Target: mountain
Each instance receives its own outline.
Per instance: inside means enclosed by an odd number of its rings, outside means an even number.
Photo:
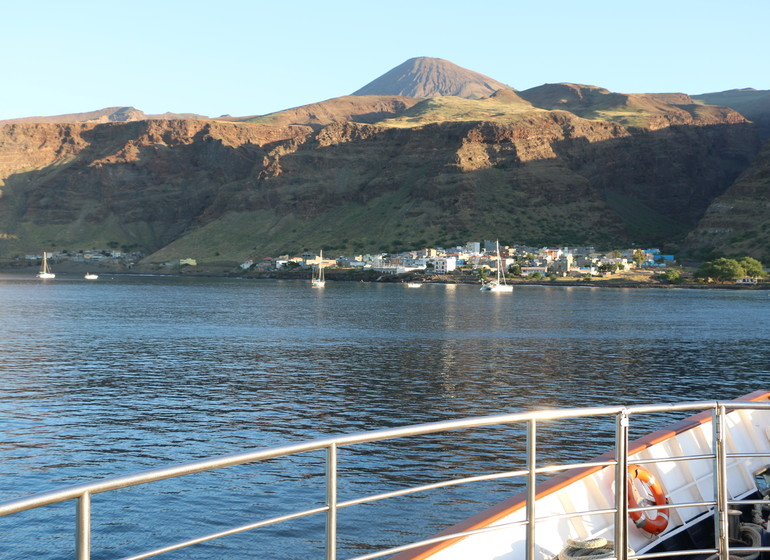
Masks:
[[[194,257],[202,267],[234,268],[242,260],[322,248],[330,253],[375,252],[426,246],[448,246],[485,238],[530,245],[660,246],[672,252],[751,165],[760,147],[755,126],[732,109],[708,105],[682,94],[618,94],[599,87],[574,84],[549,84],[519,93],[503,86],[477,100],[450,94],[423,98],[387,94],[346,96],[259,117],[101,120],[128,113],[84,114],[74,122],[0,122],[0,261],[43,249],[115,247],[147,253],[141,266],[150,271],[183,257]]]
[[[123,122],[145,120],[149,119],[166,120],[191,119],[208,119],[204,116],[193,114],[185,114],[167,113],[159,115],[148,115],[132,107],[112,107],[90,112],[69,114],[53,116],[42,116],[0,120],[0,125],[22,123],[48,123],[103,122]]]
[[[615,93],[599,87],[565,83],[547,84],[519,92],[519,96],[537,107],[549,110],[565,110],[587,119],[598,119],[619,122],[627,126],[654,130],[673,125],[705,125],[729,122],[745,122],[745,117],[729,107],[714,106],[697,103],[688,95],[679,93],[655,94],[633,94]]]
[[[756,124],[762,139],[770,139],[770,90],[757,90],[750,88],[736,89],[721,92],[693,95],[694,99],[700,102],[713,105],[721,105],[732,108]]]
[[[440,58],[419,57],[408,60],[356,91],[351,95],[393,95],[420,98],[426,98],[442,96],[454,96],[472,99],[484,98],[501,89],[510,89],[508,86],[481,74],[461,67]]]

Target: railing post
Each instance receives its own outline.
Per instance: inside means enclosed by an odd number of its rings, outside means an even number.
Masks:
[[[327,512],[326,527],[326,560],[336,560],[337,518],[337,448],[336,443],[332,442],[327,448],[326,467],[326,503],[328,508]]]
[[[614,530],[615,552],[617,560],[627,560],[628,554],[628,450],[629,417],[627,411],[624,407],[616,416],[616,440],[615,444],[616,452],[615,481],[615,517]]]
[[[536,488],[537,481],[536,476],[536,421],[534,417],[528,420],[527,429],[527,438],[526,442],[527,448],[527,490],[526,513],[527,518],[526,539],[526,560],[535,560],[535,550]]]
[[[726,409],[724,405],[718,403],[712,412],[714,463],[714,485],[716,508],[714,517],[715,521],[715,530],[716,546],[720,560],[729,560],[728,508],[727,473],[726,464],[726,451],[724,438]]]
[[[90,543],[91,521],[91,496],[89,492],[85,492],[78,498],[77,505],[76,528],[76,556],[77,560],[90,560]]]

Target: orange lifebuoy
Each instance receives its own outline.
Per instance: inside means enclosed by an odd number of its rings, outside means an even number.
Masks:
[[[662,487],[651,473],[639,465],[628,465],[628,471],[629,475],[627,480],[628,492],[628,502],[629,508],[643,507],[649,505],[666,506],[668,502]],[[669,508],[663,508],[656,510],[652,510],[629,512],[629,515],[637,527],[651,534],[660,534],[666,529],[669,519]],[[636,497],[641,493],[634,481],[639,481],[645,492],[646,496]]]

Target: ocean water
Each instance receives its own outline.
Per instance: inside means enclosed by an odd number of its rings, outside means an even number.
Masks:
[[[20,275],[0,275],[0,501],[59,487],[197,459],[338,434],[433,421],[545,408],[729,399],[766,387],[770,364],[770,297],[763,291],[517,287],[513,294],[484,293],[469,285],[427,285],[415,290],[396,284],[328,282],[324,290],[311,289],[308,282],[294,281],[106,275],[94,282],[61,274],[51,282]],[[323,456],[313,454],[94,496],[92,559],[119,558],[210,532],[323,503]],[[500,431],[460,433],[449,439],[424,438],[341,453],[340,501],[368,492],[515,467],[520,456],[523,434]],[[519,486],[502,481],[480,489],[454,489],[430,498],[412,497],[340,512],[340,559],[427,535],[511,495]],[[323,518],[254,531],[160,557],[165,558],[322,558]],[[65,504],[0,519],[0,558],[72,558],[74,506]],[[543,458],[571,453],[584,460],[611,447],[611,435],[578,425],[543,436]],[[641,434],[656,425],[635,427]]]

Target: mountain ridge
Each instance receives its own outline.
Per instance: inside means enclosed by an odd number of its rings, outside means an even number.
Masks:
[[[34,123],[56,123],[61,124],[77,122],[125,122],[143,120],[177,120],[181,119],[208,120],[206,116],[194,114],[165,113],[163,114],[149,115],[132,107],[111,107],[82,113],[77,113],[49,116],[37,116],[0,120],[0,125],[7,124]]]
[[[147,253],[147,267],[188,255],[202,262],[237,261],[319,247],[342,251],[373,251],[498,237],[523,243],[568,245],[661,244],[673,250],[749,166],[759,148],[755,127],[737,112],[681,93],[620,94],[595,86],[562,83],[517,91],[504,85],[489,92],[491,82],[482,76],[483,98],[437,95],[421,98],[381,94],[345,96],[257,117],[151,116],[131,108],[111,108],[84,114],[85,123],[70,115],[67,122],[0,122],[0,258],[45,247],[90,248],[96,246],[137,248]]]

